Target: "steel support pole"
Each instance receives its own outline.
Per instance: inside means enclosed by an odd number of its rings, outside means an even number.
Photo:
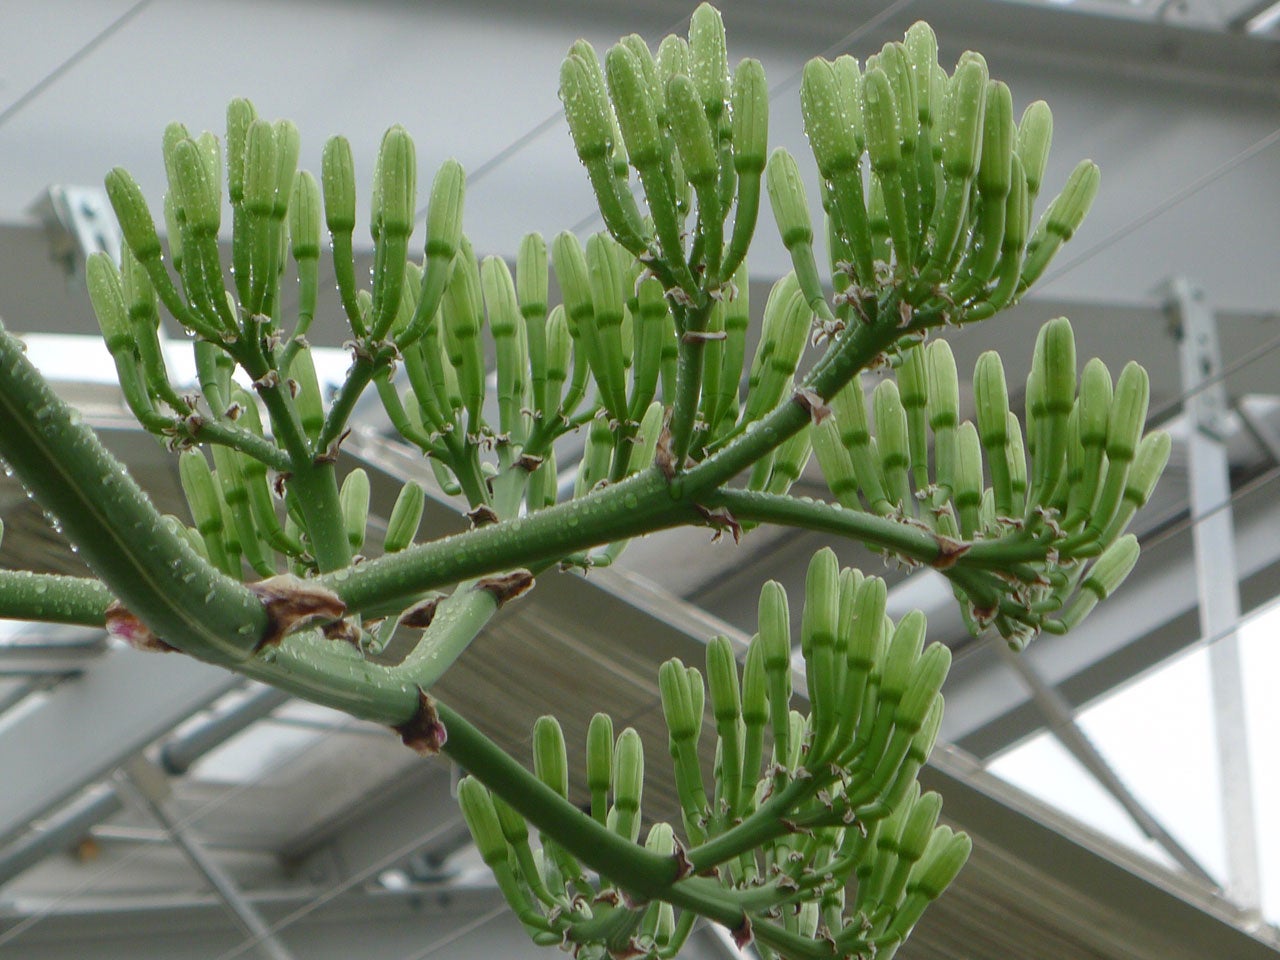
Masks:
[[[1224,819],[1227,866],[1226,891],[1234,903],[1260,918],[1260,868],[1239,639],[1236,629],[1241,615],[1228,459],[1225,442],[1229,401],[1220,374],[1222,366],[1215,318],[1202,288],[1183,277],[1169,282],[1167,306],[1173,333],[1179,342],[1184,406],[1188,427],[1188,469],[1198,587],[1200,629],[1203,637],[1220,637],[1208,647],[1213,717]]]
[[[1189,875],[1217,890],[1218,883],[1137,798],[1128,788],[1075,720],[1071,706],[1056,688],[1047,683],[1037,672],[1024,655],[1013,653],[1001,639],[996,638],[993,642],[1007,665],[1021,677],[1037,707],[1048,722],[1051,733],[1123,808],[1138,828],[1150,839],[1159,844]]]
[[[172,817],[165,808],[163,796],[149,779],[164,783],[163,775],[156,771],[152,778],[136,763],[130,765],[128,776],[121,781],[169,835],[195,869],[203,876],[246,934],[255,939],[263,954],[271,960],[296,960],[293,956],[275,936],[269,925],[250,901],[246,899],[234,881],[207,852],[187,828]]]

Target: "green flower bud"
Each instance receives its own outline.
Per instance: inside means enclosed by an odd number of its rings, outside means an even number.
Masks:
[[[952,499],[959,514],[961,536],[965,539],[971,539],[977,530],[979,523],[979,509],[983,494],[982,449],[977,430],[970,421],[965,421],[959,427],[957,433],[956,464]]]
[[[815,58],[806,63],[801,81],[801,107],[805,130],[821,176],[829,180],[837,170],[853,169],[859,163],[860,152],[841,100],[841,91],[833,65],[822,58]]]
[[[105,187],[126,243],[141,263],[146,264],[161,257],[161,246],[149,208],[139,186],[130,174],[121,167],[116,167],[105,177]]]
[[[933,643],[921,655],[914,668],[907,688],[894,714],[894,724],[900,729],[914,735],[921,727],[937,694],[941,689],[950,668],[952,657],[949,648],[940,643]]]
[[[335,136],[326,141],[322,155],[321,182],[323,188],[326,225],[331,233],[350,233],[355,227],[356,193],[354,162],[350,145],[345,137]]]
[[[1102,537],[1101,542],[1105,544],[1113,542],[1128,524],[1135,513],[1146,505],[1168,462],[1171,450],[1171,438],[1165,431],[1156,431],[1144,437],[1139,444],[1125,486],[1123,504]]]
[[[413,230],[416,207],[416,154],[413,140],[403,127],[396,125],[386,131],[381,144],[378,160],[379,182],[375,191],[381,202],[381,209],[375,212],[375,217],[381,216],[380,231],[390,236],[407,237]]]
[[[684,742],[696,738],[701,728],[701,710],[696,710],[686,670],[682,662],[677,659],[672,659],[663,663],[659,671],[659,685],[665,720],[673,742]]]
[[[1019,123],[1016,150],[1022,164],[1029,197],[1032,202],[1038,196],[1047,162],[1052,139],[1053,122],[1050,107],[1042,100],[1037,100],[1028,105]]]
[[[1097,194],[1100,182],[1100,173],[1096,164],[1089,160],[1082,160],[1072,172],[1063,190],[1049,206],[1028,245],[1028,251],[1019,286],[1020,291],[1029,288],[1042,274],[1062,244],[1071,239],[1087,214]]]
[[[615,45],[606,56],[605,67],[609,91],[615,106],[617,119],[632,164],[640,171],[660,164],[665,154],[663,140],[658,125],[654,104],[640,64],[633,53],[623,45]]]
[[[880,698],[882,703],[898,706],[920,664],[927,623],[924,616],[919,610],[912,610],[900,620],[894,632],[887,651],[880,686]]]
[[[769,580],[762,588],[759,599],[758,628],[761,641],[763,666],[768,679],[771,720],[778,755],[784,758],[788,751],[789,722],[788,714],[792,690],[790,617],[786,591],[779,582]]]
[[[313,360],[309,349],[303,348],[295,353],[289,372],[289,377],[296,385],[297,392],[295,399],[300,422],[306,435],[313,440],[318,437],[323,427],[324,419],[323,403]]]
[[[659,75],[664,84],[671,77],[677,74],[692,76],[690,51],[688,43],[684,38],[674,35],[668,35],[660,42],[656,59],[656,63]]]
[[[907,474],[910,461],[910,446],[906,413],[901,402],[896,383],[891,380],[885,380],[878,384],[873,394],[873,406],[875,414],[877,451],[890,498],[905,510],[914,509]]]
[[[228,105],[226,115],[226,163],[229,198],[233,205],[238,205],[242,202],[244,193],[244,170],[247,129],[257,117],[256,111],[252,103],[246,99],[236,97]]]
[[[812,245],[813,231],[804,188],[795,160],[784,148],[778,148],[771,154],[767,169],[767,186],[780,236],[789,253],[796,247]]]
[[[563,732],[559,723],[553,716],[543,715],[535,722],[533,730],[533,754],[535,774],[542,782],[563,797],[568,797],[568,767]]]
[[[586,750],[587,760],[586,774],[587,782],[593,798],[593,815],[595,811],[595,797],[608,793],[613,783],[613,761],[614,739],[612,720],[608,714],[596,713],[591,719],[588,729]]]
[[[713,715],[718,725],[736,723],[742,713],[736,660],[731,642],[723,636],[716,636],[707,644],[707,682],[710,694]]]
[[[457,788],[457,798],[467,826],[486,865],[492,867],[507,862],[508,848],[493,800],[488,790],[475,777],[467,776],[460,781]]]
[[[767,83],[762,65],[756,60],[747,58],[741,61],[735,71],[732,90],[733,118],[732,135],[735,169],[739,175],[752,174],[758,177],[765,167],[768,151],[768,96]]]
[[[308,171],[298,171],[295,176],[289,211],[289,234],[294,260],[316,260],[319,256],[322,212],[320,190],[315,178]]]
[[[942,843],[930,843],[919,863],[919,874],[913,871],[908,890],[914,888],[930,901],[937,899],[953,881],[967,861],[972,849],[972,841],[966,833],[952,833],[947,827],[938,827],[933,834],[943,837]]]
[[[707,117],[714,124],[718,121],[725,108],[730,86],[725,31],[720,12],[705,2],[695,9],[690,21],[689,34],[690,72],[700,94]]]
[[[720,173],[713,133],[701,104],[693,81],[682,75],[676,75],[667,82],[666,99],[671,117],[671,131],[688,179],[695,187],[713,184]]]
[[[1110,462],[1127,462],[1133,459],[1138,440],[1145,424],[1149,401],[1149,380],[1146,369],[1131,360],[1123,369],[1117,381],[1108,424],[1106,454]]]
[[[344,525],[349,542],[354,552],[359,552],[363,547],[368,518],[370,495],[370,483],[367,473],[361,468],[356,468],[347,475],[340,490],[340,502]]]
[[[266,217],[271,214],[274,206],[278,172],[278,160],[275,130],[270,122],[259,119],[252,122],[246,132],[244,195],[244,205],[247,211],[257,216]]]
[[[956,428],[959,418],[958,376],[951,348],[945,340],[933,340],[926,348],[926,357],[929,405],[929,425],[934,434],[936,481],[944,497],[949,494],[953,486],[956,467]]]
[[[276,165],[272,216],[277,220],[283,220],[285,216],[299,157],[301,142],[300,133],[295,124],[287,120],[279,120],[274,126],[276,153]]]
[[[812,427],[811,439],[814,453],[830,490],[840,504],[851,509],[861,509],[858,497],[859,486],[851,457],[839,440],[839,425],[833,416]]]
[[[171,167],[170,184],[188,227],[197,236],[215,236],[220,226],[220,195],[219,184],[211,175],[200,147],[191,138],[175,142],[170,151]]]
[[[634,728],[628,727],[619,735],[614,756],[614,810],[617,816],[616,831],[633,842],[637,839],[639,831],[644,772],[643,746],[639,735]]]
[[[404,484],[393,507],[384,538],[383,549],[385,553],[395,553],[407,548],[413,541],[419,527],[425,504],[425,494],[423,488],[414,481],[410,480]]]
[[[1007,386],[1000,356],[994,351],[986,351],[981,355],[975,368],[974,390],[979,438],[986,451],[988,465],[991,472],[996,514],[1006,517],[1014,515],[1006,449],[1008,438],[1007,428],[1009,411]]]
[[[948,93],[948,120],[943,140],[943,168],[948,177],[967,181],[972,179],[977,172],[981,149],[985,115],[988,74],[986,64],[979,59],[962,59],[953,74]]]
[[[89,255],[86,266],[86,282],[90,299],[107,347],[113,356],[132,353],[134,340],[124,299],[119,271],[106,253],[98,252]]]

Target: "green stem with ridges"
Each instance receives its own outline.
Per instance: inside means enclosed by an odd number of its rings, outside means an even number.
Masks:
[[[819,501],[797,499],[789,496],[744,490],[718,490],[701,499],[702,505],[710,507],[725,506],[738,521],[749,520],[836,534],[856,539],[866,544],[891,550],[914,561],[928,565],[937,561],[943,549],[935,535],[919,526]]]
[[[105,611],[113,598],[104,584],[95,579],[24,571],[2,570],[0,574],[0,607],[7,619],[54,622],[87,626],[101,626],[104,622]]]
[[[26,488],[36,492],[40,503],[57,517],[89,566],[110,585],[111,592],[160,636],[168,637],[196,658],[224,664],[240,662],[251,654],[266,629],[267,616],[255,594],[210,567],[168,528],[146,496],[67,404],[57,397],[24,354],[22,343],[0,328],[0,417],[7,425],[0,433],[0,452]],[[184,569],[188,576],[175,579],[169,572]]]

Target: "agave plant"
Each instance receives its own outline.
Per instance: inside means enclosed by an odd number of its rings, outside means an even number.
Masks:
[[[740,665],[724,637],[708,643],[706,674],[671,660],[658,675],[682,822],[648,823],[642,813],[644,762],[639,736],[597,715],[585,743],[587,813],[569,799],[567,745],[550,716],[533,729],[535,769],[530,773],[430,691],[499,608],[557,565],[608,565],[631,537],[689,523],[737,536],[759,524],[784,524],[857,540],[905,564],[932,566],[949,579],[973,630],[995,629],[1013,645],[1075,626],[1126,577],[1138,554],[1127,525],[1149,496],[1170,452],[1165,434],[1142,436],[1149,384],[1135,363],[1116,379],[1095,359],[1079,375],[1070,323],[1050,321],[1036,343],[1023,418],[1012,413],[1000,356],[983,354],[974,373],[976,422],[961,421],[954,357],[930,332],[987,318],[1020,299],[1080,224],[1098,188],[1098,168],[1084,160],[1037,220],[1034,215],[1052,136],[1049,108],[1037,101],[1015,123],[1012,94],[973,52],[946,73],[932,31],[921,22],[862,64],[847,56],[805,66],[800,105],[822,185],[824,268],[796,159],[768,146],[768,88],[758,61],[730,66],[720,14],[701,5],[685,37],[667,37],[655,51],[634,35],[600,58],[585,41],[570,48],[559,79],[566,120],[607,230],[586,238],[525,236],[514,262],[477,256],[464,232],[464,171],[448,161],[432,181],[424,237],[413,241],[417,196],[413,139],[399,126],[384,135],[371,194],[374,269],[365,288],[353,269],[356,188],[350,144],[338,136],[326,143],[319,179],[298,169],[299,131],[237,99],[228,108],[225,140],[173,124],[165,130],[165,240],[133,177],[117,168],[105,181],[126,241],[122,263],[91,257],[88,289],[129,408],[176,452],[191,519],[163,516],[36,372],[13,337],[0,333],[0,454],[78,547],[95,579],[0,571],[0,615],[102,625],[142,649],[179,651],[396,730],[417,751],[446,753],[469,771],[458,798],[483,858],[532,938],[589,956],[675,956],[699,916],[724,925],[771,957],[890,956],[965,862],[971,841],[938,822],[941,800],[916,782],[938,732],[949,651],[925,640],[923,615],[886,619],[884,581],[842,569],[826,550],[809,567],[800,639],[809,712],[795,711],[787,596],[776,583],[763,588],[759,628]],[[370,481],[358,468],[340,477],[337,456],[356,402],[372,384],[399,436],[422,452],[439,487],[462,498],[472,529],[448,537],[421,530],[424,488],[407,482],[378,545],[366,542]],[[764,187],[794,270],[772,286],[751,362],[748,255]],[[318,309],[341,309],[351,329],[353,362],[335,396],[322,398],[306,333]],[[161,308],[192,334],[199,389],[175,386],[156,338]],[[586,436],[572,497],[557,493],[557,451],[574,431]],[[829,503],[787,494],[814,453],[833,495]],[[328,232],[339,302],[319,302],[318,261]],[[706,782],[699,737],[706,708],[715,720],[714,777]],[[422,633],[397,663],[378,656],[398,628]],[[232,284],[217,244],[229,200]],[[295,316],[282,312],[283,284],[300,291]],[[549,269],[563,298],[549,303]],[[881,376],[868,398],[863,373]]]

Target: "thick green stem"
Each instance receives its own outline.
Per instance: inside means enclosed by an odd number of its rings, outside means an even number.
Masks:
[[[2,570],[0,574],[0,607],[6,618],[94,626],[103,626],[106,608],[113,599],[105,585],[95,579],[20,571]]]
[[[367,345],[357,349],[355,359],[342,386],[333,400],[316,443],[316,453],[326,453],[330,446],[340,441],[352,411],[363,392],[374,377],[385,368],[395,354],[394,347],[386,343],[379,349],[371,351]]]
[[[0,423],[0,452],[23,484],[57,519],[90,568],[106,582],[114,596],[162,638],[198,658],[222,664],[242,662],[254,651],[267,626],[267,615],[254,593],[216,571],[170,530],[147,497],[68,405],[59,399],[25,356],[22,343],[0,328]]]
[[[259,461],[271,469],[282,472],[289,470],[289,460],[285,453],[268,440],[242,428],[220,421],[203,421],[193,422],[184,418],[175,420],[175,428],[181,436],[189,437],[192,441],[213,443],[235,449]]]
[[[332,462],[309,462],[295,465],[289,483],[291,492],[295,494],[307,524],[307,532],[312,553],[320,570],[326,572],[344,570],[350,563],[352,555],[343,520],[335,468]]]
[[[374,604],[515,567],[554,562],[579,550],[688,522],[698,517],[689,504],[673,498],[665,478],[655,470],[649,470],[589,495],[513,519],[430,542],[372,560],[341,573],[320,578],[324,585],[338,593],[351,610],[360,610]]]
[[[725,506],[737,521],[765,522],[850,537],[869,545],[890,550],[919,563],[930,565],[938,561],[943,548],[936,536],[927,530],[902,521],[873,515],[827,503],[745,490],[718,490],[702,498],[702,505],[709,507]]]
[[[701,392],[705,341],[699,335],[704,331],[710,315],[711,301],[707,299],[703,305],[686,309],[679,309],[678,318],[683,314],[683,322],[677,322],[677,330],[680,335],[675,396],[670,425],[671,449],[676,471],[681,471],[690,449]]]
[[[580,550],[697,520],[693,503],[742,471],[803,427],[811,415],[806,405],[794,401],[784,403],[712,457],[671,481],[653,468],[579,498],[509,521],[424,544],[359,565],[340,581],[331,577],[323,579],[354,610],[407,595],[518,566],[558,560]],[[803,385],[827,400],[897,338],[897,327],[887,323],[862,324],[845,332],[827,357],[815,367]]]
[[[658,897],[668,892],[677,875],[677,865],[674,859],[651,852],[607,829],[550,788],[448,706],[438,702],[434,705],[448,735],[443,751],[478,778],[540,830],[553,837],[584,864],[613,879],[626,889],[644,899]]]

